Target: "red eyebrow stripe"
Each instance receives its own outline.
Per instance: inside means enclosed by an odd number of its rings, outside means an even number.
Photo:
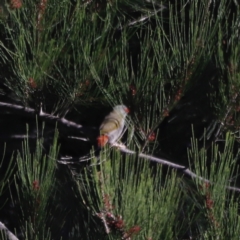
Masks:
[[[130,112],[129,108],[126,108],[124,109],[126,113],[129,113]]]

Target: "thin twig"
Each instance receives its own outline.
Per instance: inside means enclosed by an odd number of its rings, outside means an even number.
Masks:
[[[226,120],[229,114],[232,109],[232,106],[228,106],[226,113],[223,119],[220,123],[219,127],[214,137],[216,143],[217,139],[218,141],[218,136],[219,136],[223,127],[225,126],[224,123]]]
[[[155,11],[153,12],[148,12],[151,14],[145,15],[143,16],[138,19],[135,20],[130,22],[123,27],[119,27],[120,31],[121,30],[125,27],[132,26],[138,23],[144,22],[144,21],[149,19],[153,16],[157,14],[158,12],[162,11],[167,8],[168,7],[166,7],[162,5],[161,6],[161,7]]]
[[[235,93],[231,100],[231,103],[227,106],[227,110],[224,117],[221,122],[217,131],[214,137],[215,143],[218,139],[219,134],[220,135],[222,129],[225,125],[224,123],[226,120],[233,107],[233,103],[235,103],[237,98],[239,95],[239,93]]]

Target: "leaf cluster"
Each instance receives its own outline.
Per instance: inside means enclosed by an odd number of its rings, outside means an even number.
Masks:
[[[1,107],[2,146],[7,138],[12,158],[7,154],[1,164],[0,196],[9,196],[1,202],[3,207],[7,201],[14,210],[11,229],[16,229],[16,235],[23,239],[180,239],[188,238],[201,239],[233,239],[239,237],[239,194],[225,187],[238,185],[239,109],[239,2],[232,0],[213,1],[209,0],[158,1],[126,0],[113,1],[47,0],[32,1],[10,0],[0,2],[0,101],[11,103],[17,109],[16,104],[24,106],[21,113]],[[151,164],[136,155],[122,155],[115,150],[106,148],[99,157],[86,164],[58,165],[56,160],[63,155],[80,156],[82,152],[90,153],[93,143],[88,129],[79,133],[80,124],[92,129],[97,126],[109,107],[123,103],[132,110],[127,123],[128,135],[123,138],[129,146],[137,152],[163,156],[189,166],[200,178],[188,179],[180,173],[159,165]],[[40,117],[47,111],[52,120],[65,120],[65,116],[78,124],[75,133],[79,138],[69,138],[70,128],[59,128],[59,137],[50,137],[54,128],[51,122],[43,132],[30,128],[26,138],[16,132],[34,119],[36,114]],[[19,136],[25,139],[16,147],[13,142]],[[6,122],[10,125],[12,132],[5,133]],[[35,112],[34,117],[23,113]],[[210,180],[205,183],[201,177]],[[57,139],[61,144],[60,148],[57,143]],[[33,135],[37,139],[30,140]],[[90,144],[85,144],[81,138]]]

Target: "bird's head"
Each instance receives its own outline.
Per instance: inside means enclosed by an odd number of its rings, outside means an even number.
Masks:
[[[114,112],[115,112],[121,115],[125,118],[128,113],[130,112],[128,108],[124,105],[118,105],[113,108]]]

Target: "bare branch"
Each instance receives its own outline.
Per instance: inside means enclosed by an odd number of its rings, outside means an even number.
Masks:
[[[190,170],[188,167],[181,165],[173,163],[165,159],[159,158],[149,155],[141,153],[138,154],[139,158],[149,159],[148,160],[159,163],[163,165],[169,166],[173,168],[181,171],[185,174],[193,178],[197,178],[204,182],[209,183],[211,182],[207,179],[200,176],[199,176]],[[125,148],[119,148],[121,152],[123,152],[129,154],[135,154],[137,153],[129,149]],[[233,191],[240,192],[240,188],[233,187],[229,186],[226,186],[226,188]]]
[[[46,113],[42,111],[39,112],[41,113],[37,113],[34,109],[27,107],[26,107],[19,105],[2,102],[0,102],[0,107],[8,109],[15,110],[16,112],[28,114],[33,115],[37,115],[41,118],[47,121],[50,121],[59,122],[64,125],[68,127],[72,127],[72,128],[84,130],[84,127],[81,125],[74,122],[70,121],[65,118],[60,118],[51,114]]]
[[[142,153],[138,153],[132,150],[128,149],[125,145],[117,143],[111,146],[118,148],[121,152],[132,155],[138,155],[139,158],[143,158],[151,161],[156,162],[160,164],[165,165],[178,170],[189,176],[193,178],[196,178],[206,183],[211,183],[209,180],[200,176],[199,176],[190,170],[188,167],[171,162],[169,160],[156,157]],[[61,160],[58,160],[59,163],[67,165],[81,163],[81,162],[90,161],[93,157],[90,156],[90,153],[89,155],[81,158],[76,158],[68,157],[66,158],[62,157]],[[230,186],[226,186],[226,188],[233,191],[240,192],[240,188],[238,188]]]
[[[139,153],[138,156],[141,158],[147,159],[151,161],[159,163],[173,168],[181,171],[185,174],[192,177],[192,178],[196,178],[200,179],[200,180],[208,183],[210,182],[209,180],[197,175],[193,172],[187,167],[177,164],[171,162],[166,159],[159,158],[149,155],[143,153]],[[59,122],[68,127],[72,127],[78,129],[84,130],[86,128],[83,126],[75,123],[64,118],[60,118],[50,114],[44,113],[42,110],[38,115],[42,118],[48,120],[53,120]],[[34,109],[18,105],[8,103],[0,102],[0,107],[11,109],[22,112],[32,114],[30,115],[37,114],[35,110]],[[91,155],[81,158],[74,158],[70,157],[66,158],[63,157],[57,162],[68,165],[69,164],[76,164],[76,163],[88,161],[92,159]],[[137,154],[136,152],[129,149],[122,145],[116,144],[115,143],[115,147],[117,147],[121,152],[129,154]],[[227,189],[235,191],[240,192],[240,189],[235,187],[227,186],[226,187]],[[88,139],[84,138],[79,138],[77,139],[85,141]],[[226,116],[224,117],[226,117],[230,110],[228,110]],[[217,132],[219,133],[221,129]]]

